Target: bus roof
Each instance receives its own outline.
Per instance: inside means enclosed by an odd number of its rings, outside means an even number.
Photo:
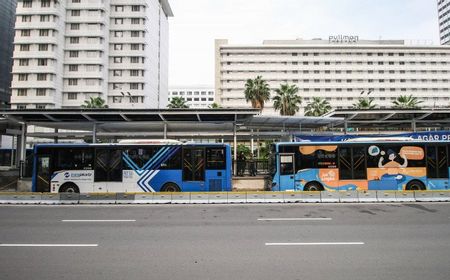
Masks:
[[[137,143],[133,144],[111,143],[94,143],[96,144],[88,143],[48,143],[36,144],[35,147],[91,147],[121,147],[138,146],[136,147],[145,146],[178,146],[176,145],[183,146],[225,146],[229,144],[221,143],[186,143],[178,142],[180,143],[166,144],[159,144],[155,143],[139,144]]]

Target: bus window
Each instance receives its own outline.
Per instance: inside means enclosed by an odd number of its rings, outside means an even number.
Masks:
[[[50,156],[48,155],[39,155],[37,160],[37,164],[36,191],[41,192],[49,192],[50,190]]]
[[[280,155],[280,175],[293,175],[294,173],[294,156],[292,155]]]
[[[351,148],[349,147],[341,147],[339,150],[339,177],[341,180],[352,179],[352,163]]]
[[[121,150],[113,149],[97,149],[96,151],[95,178],[95,182],[122,182],[122,157]]]
[[[225,149],[223,148],[207,148],[206,151],[206,169],[209,170],[219,170],[224,169],[226,168],[225,159]]]
[[[55,167],[59,170],[91,170],[93,165],[93,149],[66,148],[68,149],[64,148],[57,151],[57,162]]]
[[[447,152],[445,146],[427,146],[427,174],[428,178],[448,178],[449,174],[447,164]]]

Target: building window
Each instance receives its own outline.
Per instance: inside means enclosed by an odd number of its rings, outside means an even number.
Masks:
[[[113,72],[113,76],[122,76],[122,70],[114,70]]]
[[[70,43],[73,44],[79,44],[79,37],[70,37]]]
[[[130,57],[130,62],[133,63],[139,63],[139,57]]]
[[[132,7],[132,11],[135,12],[141,11],[140,10],[140,6],[136,5],[133,5]]]
[[[78,65],[69,65],[69,71],[72,72],[77,72],[78,70]]]
[[[131,37],[139,37],[140,35],[140,31],[131,31]]]
[[[47,66],[47,59],[38,59],[38,66]]]
[[[114,50],[122,50],[123,49],[123,45],[121,44],[114,44]]]
[[[39,30],[39,36],[44,37],[48,37],[49,35],[49,30],[47,29],[43,29]]]
[[[37,76],[37,81],[46,81],[47,79],[47,74],[42,73],[38,73]]]
[[[28,74],[19,74],[18,76],[18,80],[21,81],[28,81]]]
[[[28,66],[29,64],[29,59],[20,59],[19,62],[19,66]]]
[[[139,88],[139,83],[130,83],[130,90],[138,90]]]
[[[123,25],[123,19],[119,18],[121,19],[117,18],[115,20],[115,24],[118,25]]]
[[[50,7],[50,0],[41,0],[41,7]]]
[[[76,93],[68,93],[68,100],[77,100],[78,94]]]
[[[80,3],[81,0],[72,0],[72,3]]]
[[[17,96],[27,96],[27,89],[18,89],[17,94]]]
[[[31,15],[25,15],[23,16],[22,17],[22,22],[31,22]]]
[[[140,49],[139,44],[131,44],[131,50],[139,50]]]
[[[131,24],[135,25],[136,24],[140,24],[140,19],[138,18],[132,18],[131,20]]]
[[[23,7],[26,8],[31,8],[32,6],[32,0],[23,0]]]
[[[80,10],[72,10],[71,12],[71,16],[77,17],[80,16],[81,12],[80,14]]]
[[[78,85],[78,79],[68,79],[68,85],[70,86],[74,86]]]
[[[23,44],[25,45],[20,45],[20,51],[30,51],[30,45],[28,44]]]
[[[113,61],[115,62],[113,63],[122,63],[122,57],[114,57]]]
[[[80,24],[78,23],[74,23],[70,24],[70,29],[73,30],[79,30],[80,28]]]
[[[41,88],[37,88],[39,89],[36,89],[36,96],[46,96],[46,89]]]
[[[30,30],[26,29],[27,30],[21,30],[21,36],[24,37],[29,37],[31,33]]]
[[[119,6],[115,6],[115,11],[118,12],[123,12],[124,10],[124,6],[119,5],[121,6],[117,5]]]
[[[36,109],[45,109],[46,107],[46,105],[41,104],[37,104],[36,107]]]
[[[137,70],[130,70],[130,76],[139,76],[139,72],[141,71]]]
[[[69,57],[74,58],[80,57],[79,56],[79,51],[70,51],[69,53]]]
[[[116,31],[115,30],[114,35],[116,38],[121,37],[123,37],[123,32],[121,31]]]
[[[122,103],[122,97],[120,97],[114,96],[113,99],[113,103]]]
[[[139,101],[139,97],[135,96],[130,96],[130,103],[138,103]]]
[[[48,44],[39,44],[38,49],[40,51],[48,51]]]

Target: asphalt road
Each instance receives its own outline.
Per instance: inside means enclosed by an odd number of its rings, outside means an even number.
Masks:
[[[421,280],[450,279],[450,204],[341,204],[337,205],[321,204],[314,205],[297,204],[293,205],[228,205],[92,206],[0,206],[0,279],[234,279],[396,279]]]

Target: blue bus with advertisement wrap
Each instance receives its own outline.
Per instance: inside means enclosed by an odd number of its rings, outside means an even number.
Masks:
[[[272,145],[270,157],[271,189],[275,191],[347,191],[356,190],[360,191],[369,190],[448,190],[450,182],[450,141],[419,141],[410,139],[376,140],[377,139],[357,141],[277,143]]]
[[[225,191],[231,191],[231,163],[231,150],[229,145],[223,144],[184,144],[178,141],[162,140],[129,140],[114,144],[44,144],[36,145],[34,149],[34,159],[32,183],[34,192],[73,192],[78,193],[101,192],[175,192],[186,191],[190,192]]]

